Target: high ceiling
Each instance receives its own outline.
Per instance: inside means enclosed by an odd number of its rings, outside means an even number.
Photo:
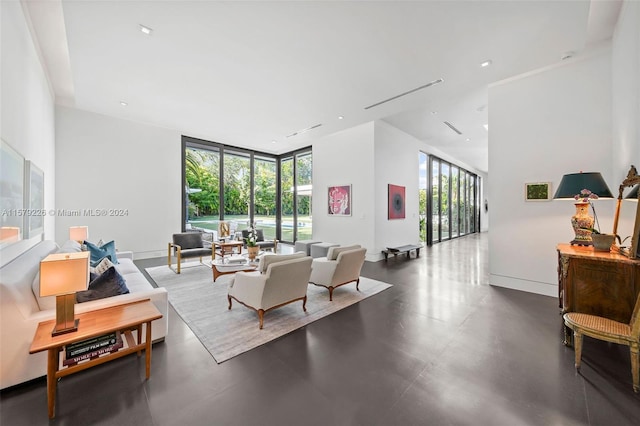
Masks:
[[[487,171],[487,84],[559,62],[568,51],[578,56],[591,46],[611,37],[620,5],[619,1],[413,1],[291,1],[287,2],[145,1],[25,1],[59,104],[177,130],[191,136],[278,154],[311,144],[318,137],[380,118],[480,171]],[[443,82],[367,109],[372,105],[420,87],[440,78]],[[141,32],[141,25],[153,29],[150,36]],[[462,135],[443,124],[444,120],[452,124]],[[491,66],[480,67],[484,60],[492,60]],[[305,133],[300,131],[321,124]]]

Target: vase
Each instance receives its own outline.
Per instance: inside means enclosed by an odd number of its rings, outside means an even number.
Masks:
[[[250,260],[255,260],[256,257],[259,252],[259,246],[248,246],[247,248],[248,252],[248,256]]]
[[[615,235],[611,234],[597,234],[593,233],[592,238],[593,246],[595,251],[602,251],[609,252],[613,243],[615,239]]]
[[[576,209],[576,213],[571,219],[571,223],[574,230],[575,236],[574,240],[570,243],[580,245],[592,245],[592,231],[594,222],[594,218],[589,215],[589,211],[590,203],[577,202],[579,203],[575,203]]]

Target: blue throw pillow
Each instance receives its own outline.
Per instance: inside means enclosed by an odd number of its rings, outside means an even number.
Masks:
[[[116,256],[115,241],[111,241],[100,246],[96,245],[87,241],[84,242],[86,245],[90,253],[90,259],[92,264],[96,264],[100,261],[105,257],[108,257],[110,261],[114,264],[119,263]]]
[[[76,293],[76,302],[81,303],[89,301],[123,294],[127,294],[130,292],[126,285],[125,279],[120,275],[114,266],[110,266],[102,275],[91,281],[86,291],[81,291]]]

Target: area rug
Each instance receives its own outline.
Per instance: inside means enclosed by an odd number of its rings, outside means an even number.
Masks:
[[[145,268],[157,285],[167,289],[170,303],[214,358],[216,362],[220,363],[293,331],[324,317],[363,300],[391,287],[391,284],[361,277],[358,292],[353,282],[334,290],[333,301],[329,302],[329,293],[327,289],[309,284],[307,295],[306,313],[302,308],[302,302],[298,301],[266,313],[264,319],[264,327],[260,331],[257,313],[234,301],[232,309],[228,311],[227,292],[228,283],[234,275],[221,276],[213,283],[211,269],[204,266],[183,267],[180,275],[176,274],[166,266]]]

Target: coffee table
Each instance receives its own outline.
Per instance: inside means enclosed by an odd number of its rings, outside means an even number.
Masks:
[[[242,241],[227,241],[225,242],[213,242],[214,249],[212,253],[213,259],[215,259],[217,254],[219,254],[221,258],[224,258],[225,254],[230,254],[234,252],[234,248],[238,247],[238,253],[241,254],[242,252],[242,248],[244,244]]]
[[[257,261],[251,263],[247,257],[246,261],[242,263],[230,263],[226,262],[225,263],[226,259],[222,257],[222,258],[211,260],[211,267],[213,274],[213,281],[215,282],[220,275],[234,274],[238,272],[247,272],[254,271],[257,269],[259,262]]]

